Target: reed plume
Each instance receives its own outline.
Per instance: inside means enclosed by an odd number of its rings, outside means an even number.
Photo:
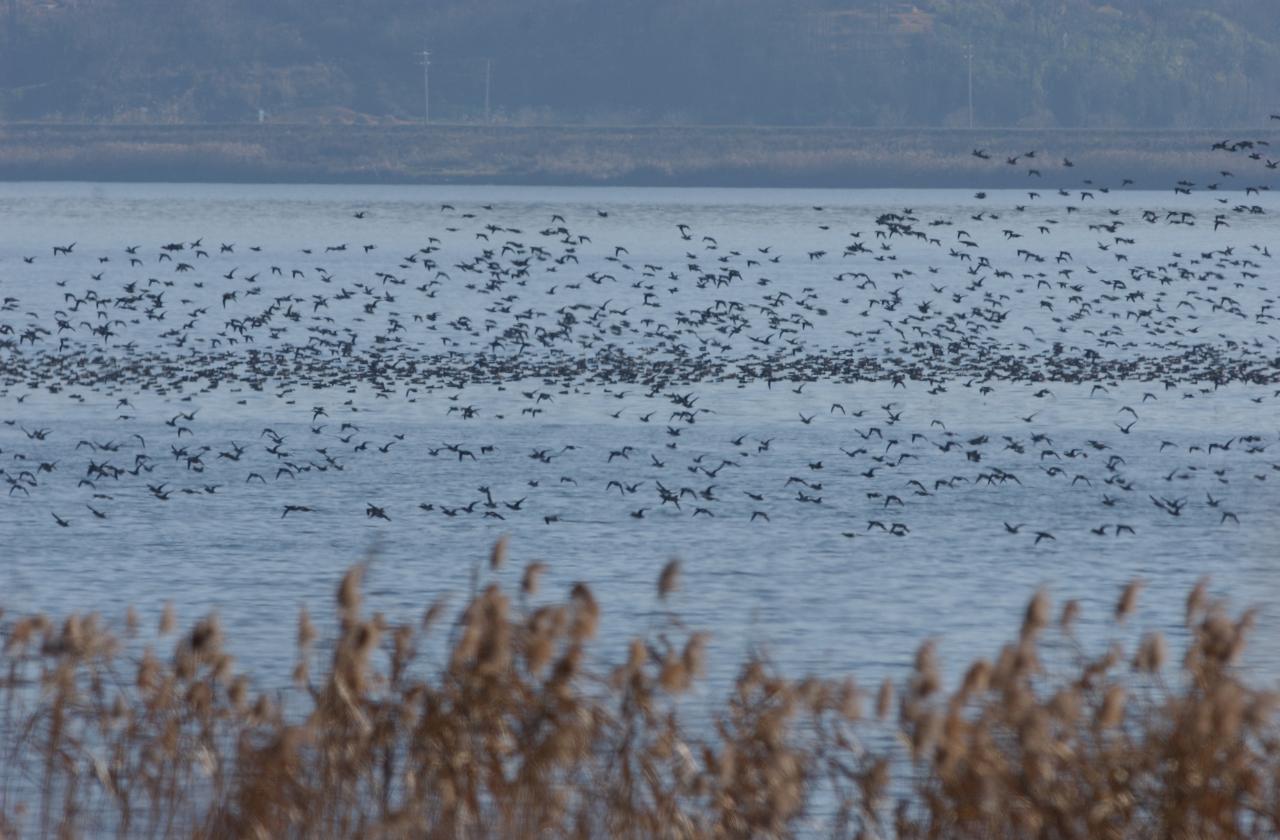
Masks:
[[[0,617],[0,835],[4,837],[519,837],[727,838],[807,835],[918,838],[1256,838],[1280,836],[1280,740],[1273,694],[1253,688],[1238,671],[1255,613],[1234,616],[1199,583],[1185,603],[1185,650],[1174,661],[1163,633],[1147,632],[1130,652],[1117,645],[1092,653],[1076,634],[1081,608],[1071,601],[1056,615],[1048,591],[1035,592],[1006,646],[963,667],[950,667],[932,640],[921,645],[905,679],[883,682],[869,697],[851,676],[791,678],[759,652],[748,655],[725,693],[706,711],[689,696],[706,671],[707,634],[686,630],[669,606],[680,582],[677,562],[664,567],[654,589],[663,619],[610,658],[598,640],[603,613],[589,586],[575,583],[564,599],[535,604],[542,563],[528,564],[513,596],[496,582],[510,551],[504,539],[490,552],[489,575],[453,615],[438,601],[418,621],[400,625],[364,608],[364,566],[353,567],[338,584],[332,625],[298,615],[293,689],[265,690],[235,668],[216,615],[195,620],[183,634],[171,606],[165,606],[157,635],[131,610],[119,635],[98,615]],[[1121,592],[1110,620],[1117,626],[1136,615],[1139,584]]]

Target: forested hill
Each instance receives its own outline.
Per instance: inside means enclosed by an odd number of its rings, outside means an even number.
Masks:
[[[421,119],[424,107],[421,50],[431,49],[431,118],[457,122],[485,120],[486,74],[492,122],[521,124],[680,124],[916,126],[967,126],[971,44],[975,124],[990,127],[1207,127],[1260,125],[1280,109],[1280,15],[1273,0],[919,0],[915,4],[872,0],[0,0],[0,118],[7,120],[210,123],[273,121],[404,121]]]

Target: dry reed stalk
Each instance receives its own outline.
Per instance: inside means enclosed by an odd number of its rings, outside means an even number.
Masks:
[[[675,615],[628,644],[616,667],[591,669],[602,611],[588,586],[575,583],[565,600],[533,605],[541,563],[527,564],[514,601],[496,581],[482,582],[445,639],[430,636],[446,608],[437,601],[417,624],[397,625],[363,611],[363,566],[351,568],[337,587],[335,635],[326,645],[305,609],[298,617],[295,681],[301,706],[287,709],[234,669],[215,616],[199,620],[162,655],[145,640],[120,641],[97,616],[0,618],[0,835],[259,837],[782,837],[813,829],[848,837],[1262,838],[1280,835],[1280,741],[1273,695],[1251,687],[1236,671],[1255,613],[1233,617],[1198,583],[1185,604],[1190,640],[1177,668],[1169,667],[1168,641],[1159,632],[1143,635],[1131,656],[1117,646],[1090,657],[1072,634],[1080,606],[1068,601],[1054,631],[1050,596],[1041,590],[1030,599],[1013,642],[964,668],[946,668],[933,641],[919,647],[911,674],[900,687],[886,679],[874,695],[874,720],[863,719],[864,694],[852,679],[786,679],[757,654],[747,657],[728,693],[707,718],[691,716],[685,697],[705,671],[706,634],[686,632]],[[1056,631],[1077,657],[1067,669],[1045,667],[1039,645]],[[678,564],[673,561],[658,575],[656,598],[667,602],[678,587]],[[1137,583],[1124,588],[1111,619],[1118,624],[1135,614]],[[443,665],[433,669],[419,655],[430,644],[445,645]],[[509,550],[504,539],[490,553],[490,574],[502,570]],[[166,604],[159,635],[174,633],[178,619]],[[895,728],[913,763],[881,736]],[[132,611],[123,624],[130,639],[142,624]],[[949,690],[943,672],[964,676]]]

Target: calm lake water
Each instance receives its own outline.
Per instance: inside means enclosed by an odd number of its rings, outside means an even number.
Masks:
[[[1133,626],[1178,632],[1186,592],[1204,574],[1233,605],[1263,608],[1248,662],[1265,682],[1280,676],[1280,429],[1274,220],[1238,194],[1117,192],[1090,197],[944,191],[845,191],[0,184],[0,536],[4,606],[9,612],[94,610],[120,617],[129,603],[154,614],[170,599],[186,620],[216,609],[240,660],[267,682],[287,679],[298,606],[326,613],[342,570],[368,556],[371,606],[407,620],[443,593],[460,604],[495,538],[511,535],[511,562],[501,577],[514,586],[526,561],[548,561],[543,598],[587,580],[603,604],[606,651],[661,619],[653,582],[670,557],[683,560],[683,587],[672,603],[689,625],[713,630],[713,684],[727,678],[747,646],[764,646],[787,671],[852,672],[867,681],[905,672],[920,641],[936,637],[951,674],[1015,634],[1023,605],[1038,585],[1085,604],[1084,634],[1099,644],[1120,586],[1137,576],[1147,583]]]

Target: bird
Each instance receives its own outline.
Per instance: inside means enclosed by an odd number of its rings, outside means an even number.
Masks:
[[[1216,526],[1199,500],[1244,532],[1260,518],[1225,516],[1241,485],[1272,487],[1267,412],[1276,397],[1265,373],[1275,365],[1273,257],[1255,227],[1268,211],[1266,147],[1230,141],[1211,153],[1224,157],[1221,193],[1107,201],[1123,180],[1092,171],[1084,154],[992,148],[960,152],[976,177],[1013,186],[1005,202],[988,186],[978,206],[962,195],[952,206],[796,209],[805,247],[784,245],[715,213],[606,207],[597,215],[541,205],[521,223],[517,206],[444,203],[430,231],[381,231],[378,208],[328,208],[305,242],[253,243],[224,221],[218,248],[183,237],[164,245],[70,243],[45,262],[35,239],[14,245],[25,257],[0,295],[3,488],[17,501],[15,520],[82,502],[103,530],[150,517],[293,513],[338,520],[369,495],[428,482],[439,495],[408,519],[367,503],[366,516],[396,530],[509,522],[513,532],[540,519],[574,529],[620,525],[623,539],[697,518],[699,531],[731,551],[724,523],[780,518],[781,534],[796,544],[864,535],[847,518],[899,509],[909,522],[873,521],[865,535],[970,540],[948,523],[972,518],[975,534],[1034,532],[1035,545],[1050,539],[1041,506],[1122,508],[1130,524],[1079,522],[1097,536],[1132,535],[1159,519],[1182,535]],[[1232,421],[1219,436],[1185,402],[1230,406]],[[1112,539],[1089,542],[1112,558],[1127,546]],[[129,512],[97,497],[111,492],[132,499]],[[793,497],[773,484],[804,473]],[[178,224],[156,216],[156,243]],[[1254,194],[1243,192],[1245,167],[1259,176]],[[885,392],[896,402],[865,403],[865,395]],[[1181,190],[1206,190],[1190,172]],[[1156,510],[1129,503],[1147,492]],[[354,500],[323,506],[321,493]],[[500,493],[506,482],[528,496]],[[292,494],[274,496],[285,477]]]

